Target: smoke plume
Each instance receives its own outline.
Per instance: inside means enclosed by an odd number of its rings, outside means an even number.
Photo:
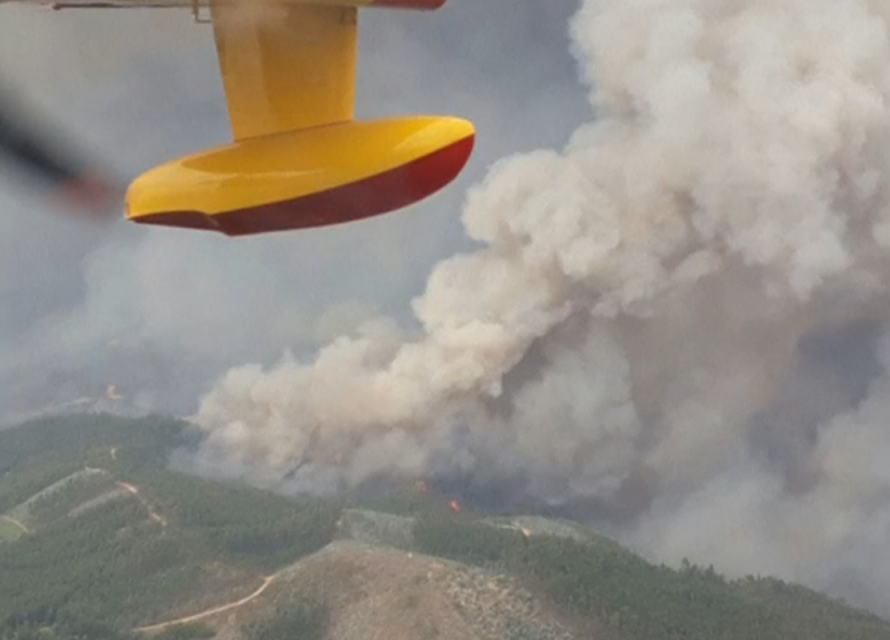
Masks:
[[[468,195],[462,220],[477,250],[438,263],[413,307],[420,329],[411,332],[382,317],[324,347],[310,363],[289,356],[273,367],[247,366],[232,369],[202,401],[196,420],[208,437],[197,461],[208,472],[244,475],[260,485],[291,491],[337,491],[383,476],[459,478],[477,489],[509,487],[510,498],[527,504],[555,506],[612,526],[626,542],[667,563],[686,556],[732,573],[772,573],[827,589],[890,612],[890,473],[884,461],[890,458],[890,336],[884,335],[890,262],[890,67],[889,10],[870,0],[584,0],[569,29],[596,120],[579,128],[561,151],[542,150],[501,160]]]

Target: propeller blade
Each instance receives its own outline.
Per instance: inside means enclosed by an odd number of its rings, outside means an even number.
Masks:
[[[0,93],[0,153],[32,176],[38,178],[63,206],[96,221],[109,221],[118,217],[124,189],[116,180],[93,168],[77,154],[73,153],[60,142],[58,136],[45,135],[49,127],[35,127],[33,117],[24,117],[25,110],[6,94]],[[49,138],[55,138],[55,142],[50,143]]]

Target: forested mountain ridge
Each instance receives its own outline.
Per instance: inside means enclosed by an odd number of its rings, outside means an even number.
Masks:
[[[218,637],[222,640],[347,640],[370,637],[370,630],[387,639],[522,640],[748,640],[890,639],[890,623],[798,586],[771,579],[726,580],[711,570],[689,564],[677,570],[651,565],[619,545],[579,525],[541,518],[452,511],[449,498],[418,488],[358,499],[293,499],[243,486],[209,481],[167,469],[170,451],[196,443],[196,433],[184,422],[158,418],[128,420],[99,414],[38,420],[0,433],[0,639],[11,640],[178,638]]]

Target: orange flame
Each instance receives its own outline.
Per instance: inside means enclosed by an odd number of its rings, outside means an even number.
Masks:
[[[461,508],[460,503],[456,500],[451,500],[450,505],[451,509],[456,512],[460,512]]]

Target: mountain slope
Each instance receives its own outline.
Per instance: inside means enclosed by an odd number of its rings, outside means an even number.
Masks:
[[[132,640],[136,638],[250,640],[444,639],[455,640],[749,640],[890,639],[890,623],[804,588],[769,579],[725,580],[711,570],[688,565],[679,570],[651,565],[610,540],[578,524],[531,516],[503,516],[451,511],[449,498],[418,488],[343,500],[291,499],[243,486],[209,481],[170,471],[165,464],[172,450],[195,443],[194,433],[186,423],[160,419],[126,420],[104,416],[82,416],[33,422],[0,434],[0,639],[75,639]]]
[[[61,615],[78,621],[97,622],[122,630],[163,617],[195,612],[214,602],[250,592],[269,570],[323,547],[331,538],[340,507],[309,500],[296,502],[245,487],[230,487],[164,470],[168,453],[187,441],[185,425],[163,420],[126,421],[103,417],[33,423],[0,435],[0,496],[4,496],[5,522],[14,520],[23,526],[0,547],[0,620],[31,619],[35,622]]]

